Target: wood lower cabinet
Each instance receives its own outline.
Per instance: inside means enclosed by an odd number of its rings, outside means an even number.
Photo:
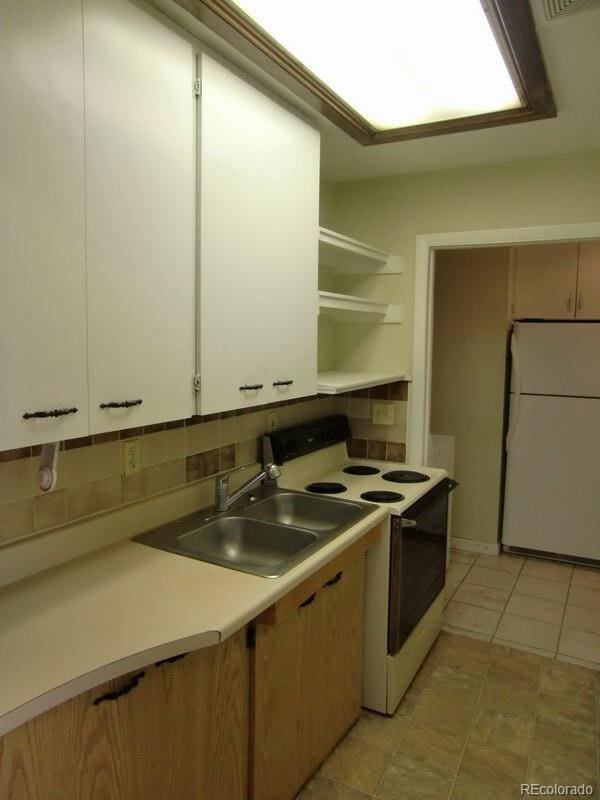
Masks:
[[[342,555],[298,587],[258,620],[255,630],[255,647],[253,653],[254,720],[252,745],[253,771],[250,796],[255,800],[290,800],[316,770],[358,717],[361,705],[364,586],[364,550]]]
[[[0,797],[4,800],[180,800],[247,800],[249,671],[245,629],[217,646],[196,651],[176,661],[146,668],[138,683],[125,695],[93,705],[94,701],[109,692],[120,692],[141,670],[89,691],[36,718],[0,739]]]

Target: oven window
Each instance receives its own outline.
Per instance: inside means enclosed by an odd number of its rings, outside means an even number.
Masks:
[[[406,511],[402,518],[396,517],[392,518],[392,529],[390,571],[390,599],[388,641],[388,652],[393,655],[397,652],[435,599],[444,588],[445,578],[448,500],[449,481],[444,480]]]

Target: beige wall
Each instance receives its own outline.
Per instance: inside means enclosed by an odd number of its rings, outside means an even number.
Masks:
[[[442,251],[436,254],[435,275],[431,432],[456,436],[456,478],[461,486],[454,496],[453,519],[453,536],[485,542],[495,542],[498,537],[498,517],[500,493],[507,316],[509,264],[510,248],[477,249]]]
[[[415,238],[418,233],[529,226],[534,225],[600,221],[600,152],[575,157],[494,165],[488,167],[451,170],[337,184],[335,188],[334,222],[337,230],[403,256],[406,273],[400,278],[390,279],[389,302],[405,303],[407,321],[401,326],[380,326],[372,335],[367,346],[363,344],[358,326],[346,332],[349,350],[354,346],[359,357],[372,358],[374,367],[379,359],[384,365],[392,356],[402,371],[410,371],[412,344],[412,309]],[[444,146],[440,136],[440,147]]]

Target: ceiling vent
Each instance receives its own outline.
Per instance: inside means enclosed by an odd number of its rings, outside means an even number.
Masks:
[[[594,8],[600,8],[600,0],[543,0],[546,16],[550,21],[576,12],[580,12],[590,10]]]

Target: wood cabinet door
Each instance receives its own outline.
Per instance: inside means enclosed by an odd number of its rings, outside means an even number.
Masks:
[[[84,101],[81,3],[77,0],[4,0],[0,5],[0,95],[2,99],[2,120],[0,124],[0,234],[3,266],[0,270],[0,360],[2,375],[0,382],[0,450],[72,438],[88,434],[85,292]],[[63,416],[23,419],[23,413],[78,409]]]
[[[600,320],[600,241],[582,242],[579,246],[579,262],[576,318],[586,320]]]
[[[90,424],[93,433],[184,418],[192,415],[195,403],[192,381],[195,368],[195,291],[196,173],[195,136],[196,100],[193,89],[196,66],[192,44],[149,9],[128,0],[84,0],[85,97],[86,101],[86,182],[88,281]],[[136,405],[101,408],[110,403],[131,403],[142,400]]]
[[[271,98],[210,57],[201,56],[200,161],[200,216],[199,369],[201,376],[200,413],[207,414],[279,400],[316,392],[317,267],[319,134]]]
[[[292,800],[299,789],[319,767],[360,714],[361,695],[364,587],[364,554],[359,558],[339,569],[333,563],[331,571],[318,589],[310,591],[287,616],[274,624],[257,623],[253,676],[254,720],[252,749],[254,758],[252,796],[256,800]]]
[[[246,800],[248,779],[248,708],[249,686],[248,653],[245,643],[245,631],[240,631],[220,645],[194,652],[175,662],[146,668],[93,689],[36,718],[0,739],[0,797],[11,800],[181,800]],[[126,694],[94,704],[109,692],[120,692],[131,684],[136,675],[138,681]]]
[[[578,249],[578,243],[560,243],[539,245],[520,245],[515,248],[514,281],[514,318],[570,319],[575,317]]]

